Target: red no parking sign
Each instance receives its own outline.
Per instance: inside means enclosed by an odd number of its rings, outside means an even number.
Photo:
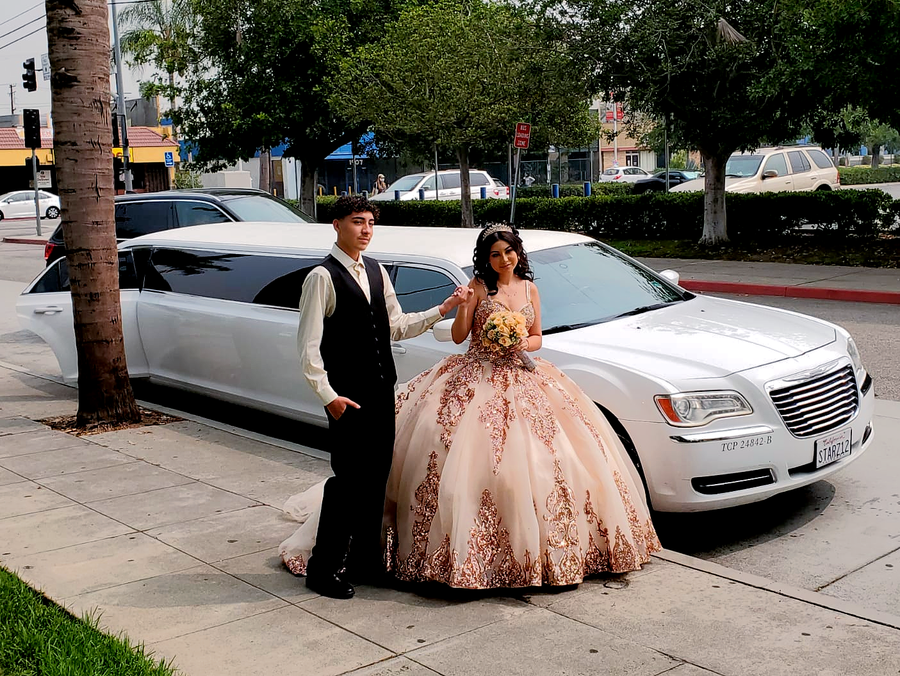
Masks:
[[[527,149],[529,146],[530,132],[531,124],[523,123],[517,123],[516,126],[514,141],[514,147],[522,149]]]

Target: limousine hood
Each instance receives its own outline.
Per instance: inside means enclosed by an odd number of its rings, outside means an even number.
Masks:
[[[836,341],[836,330],[830,325],[815,319],[757,305],[706,297],[696,297],[688,301],[639,315],[618,319],[592,326],[546,336],[544,345],[551,350],[606,362],[615,363],[674,382],[700,378],[717,378],[798,356]]]

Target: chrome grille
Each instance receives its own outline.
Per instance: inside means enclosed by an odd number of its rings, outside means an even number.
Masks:
[[[771,391],[770,396],[783,421],[791,433],[798,437],[804,438],[833,430],[853,419],[858,411],[859,403],[859,396],[854,374],[851,366],[846,366],[835,371],[792,386]]]

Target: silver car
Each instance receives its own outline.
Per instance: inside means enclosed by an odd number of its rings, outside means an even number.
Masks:
[[[396,199],[399,192],[399,199],[404,201],[420,199],[419,190],[424,191],[424,199],[453,200],[461,200],[461,179],[459,170],[444,170],[436,172],[425,172],[403,176],[392,183],[386,191],[369,198],[374,201],[387,201]],[[470,170],[470,190],[472,199],[480,199],[482,186],[486,189],[486,198],[504,199],[509,197],[509,188],[483,170]],[[435,195],[435,186],[436,178],[438,183],[437,195]]]

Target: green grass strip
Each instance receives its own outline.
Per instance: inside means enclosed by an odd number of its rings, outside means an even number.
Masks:
[[[5,568],[0,567],[0,676],[173,676],[177,671],[163,661],[153,660],[141,645],[135,645],[125,636],[113,637],[98,630],[98,618],[91,616],[79,619],[39,592],[31,588]]]

